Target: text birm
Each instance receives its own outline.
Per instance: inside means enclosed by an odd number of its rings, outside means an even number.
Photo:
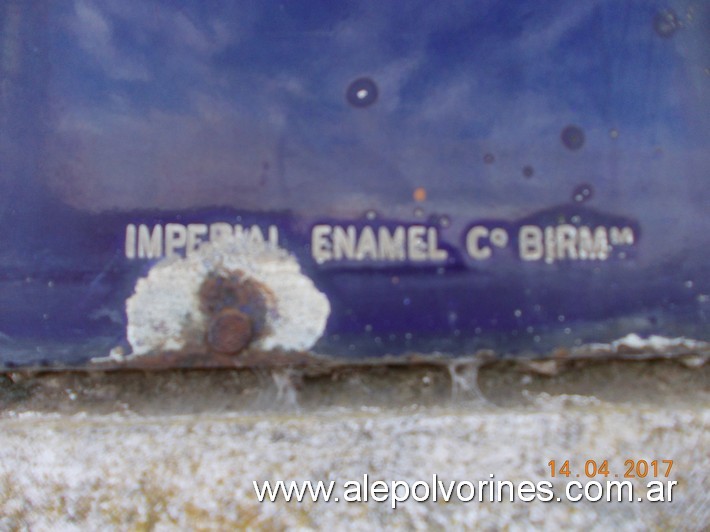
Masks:
[[[562,223],[555,225],[543,225],[528,224],[513,228],[493,223],[474,225],[464,231],[461,239],[463,248],[461,255],[474,262],[494,260],[498,256],[511,254],[524,262],[541,262],[549,264],[561,261],[606,261],[614,256],[620,260],[627,256],[625,250],[635,245],[637,241],[635,230],[629,226],[577,225]],[[445,243],[439,227],[416,224],[395,226],[375,223],[362,226],[331,224],[316,224],[310,229],[310,255],[317,265],[335,266],[356,263],[381,264],[447,264],[450,260],[452,246]],[[244,225],[219,222],[210,224],[194,223],[187,224],[173,223],[149,225],[145,224],[127,224],[125,234],[125,256],[129,259],[154,259],[177,256],[189,256],[198,251],[203,244],[221,242],[237,237],[256,244],[279,245],[279,228],[275,225]],[[613,256],[616,248],[621,250]]]

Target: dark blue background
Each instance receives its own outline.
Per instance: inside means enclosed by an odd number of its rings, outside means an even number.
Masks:
[[[632,332],[708,339],[709,162],[710,7],[708,3],[631,1],[324,2],[84,1],[70,2],[3,2],[0,12],[0,365],[79,364],[125,341],[125,300],[151,265],[123,258],[124,224],[242,219],[281,225],[283,241],[332,303],[332,315],[316,352],[356,357],[415,352],[459,355],[493,347],[503,356],[543,355],[556,347],[608,341]],[[369,209],[388,220],[411,224],[447,216],[452,223],[441,235],[453,249],[462,249],[461,235],[474,220],[541,220],[584,212],[601,220],[622,218],[638,225],[642,236],[629,260],[598,263],[524,264],[511,255],[489,264],[471,264],[456,254],[446,268],[319,269],[308,251],[310,226],[320,220],[361,220]],[[365,75],[378,85],[378,100],[363,109],[351,106],[345,98],[350,82]],[[579,150],[568,150],[559,137],[570,123],[582,128],[586,140]],[[581,207],[571,197],[581,183],[592,187],[593,197]],[[675,21],[675,31],[663,35],[653,24],[661,12]],[[426,188],[427,200],[416,204],[411,195],[416,187]]]

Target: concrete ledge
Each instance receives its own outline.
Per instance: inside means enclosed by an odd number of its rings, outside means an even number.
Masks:
[[[710,405],[708,370],[664,362],[590,364],[547,377],[523,372],[503,364],[485,368],[425,368],[360,370],[315,378],[301,378],[297,375],[243,372],[176,372],[152,374],[52,374],[4,381],[0,388],[0,529],[109,529],[124,530],[273,528],[370,529],[374,527],[510,529],[706,529],[710,522],[708,489]],[[252,480],[358,480],[366,472],[372,480],[430,481],[434,472],[441,480],[487,480],[492,473],[498,480],[551,480],[547,462],[553,459],[583,466],[587,459],[608,460],[611,473],[623,473],[625,459],[674,459],[671,479],[679,482],[672,503],[627,502],[403,503],[394,511],[385,503],[257,502]],[[645,480],[635,479],[635,489],[644,493]]]

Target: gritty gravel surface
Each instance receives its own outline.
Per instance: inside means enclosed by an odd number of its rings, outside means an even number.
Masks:
[[[707,365],[690,369],[674,361],[574,365],[547,377],[502,364],[484,367],[444,368],[439,367],[354,369],[309,378],[289,371],[277,373],[237,371],[91,374],[10,375],[0,379],[0,530],[150,530],[311,529],[436,528],[500,530],[555,529],[588,530],[704,530],[710,525],[708,489],[710,402]],[[575,503],[405,502],[393,511],[387,503],[257,502],[252,480],[360,480],[366,472],[372,480],[430,480],[434,473],[443,481],[497,479],[517,482],[549,480],[548,460],[569,460],[581,470],[586,459],[608,460],[611,473],[623,472],[624,459],[674,459],[671,479],[679,482],[672,503]],[[646,493],[641,480],[634,481],[639,494]]]

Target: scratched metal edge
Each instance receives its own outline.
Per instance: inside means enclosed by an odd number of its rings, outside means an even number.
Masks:
[[[696,346],[677,345],[671,348],[636,347],[620,344],[614,347],[600,344],[585,345],[571,349],[559,348],[545,354],[536,353],[532,351],[515,356],[501,356],[491,349],[483,349],[471,355],[452,356],[441,353],[427,354],[413,352],[402,355],[390,355],[357,359],[339,358],[313,352],[286,352],[282,351],[260,352],[248,349],[238,357],[222,356],[206,356],[202,353],[158,353],[145,356],[129,356],[120,361],[107,359],[93,361],[86,364],[31,365],[19,367],[0,366],[0,372],[60,372],[71,371],[92,372],[140,370],[161,371],[192,369],[198,370],[217,369],[271,369],[286,368],[299,370],[311,375],[329,373],[345,368],[427,366],[477,366],[500,362],[508,362],[524,367],[537,362],[551,361],[561,365],[576,363],[622,360],[626,361],[669,360],[687,361],[688,367],[699,367],[710,361],[710,343],[698,342]]]
[[[671,352],[656,352],[647,350],[595,351],[584,349],[571,352],[562,349],[546,355],[537,354],[533,357],[499,357],[489,350],[484,350],[471,356],[454,357],[437,354],[412,354],[359,359],[358,360],[329,357],[312,353],[291,354],[284,356],[271,356],[267,359],[246,356],[244,361],[197,360],[190,357],[183,357],[183,361],[176,365],[164,364],[164,359],[144,360],[127,360],[123,362],[96,362],[89,364],[44,366],[0,367],[0,373],[24,374],[61,373],[69,372],[92,373],[135,371],[165,372],[187,370],[233,369],[238,370],[274,370],[283,369],[294,370],[304,375],[315,376],[330,374],[345,369],[428,367],[446,367],[453,370],[465,367],[479,367],[497,363],[509,363],[524,370],[545,375],[555,375],[559,369],[570,366],[584,367],[585,363],[612,361],[636,362],[659,360],[676,360],[691,368],[700,368],[710,361],[710,347],[695,349],[678,349]],[[554,363],[552,368],[547,368],[546,363]]]

